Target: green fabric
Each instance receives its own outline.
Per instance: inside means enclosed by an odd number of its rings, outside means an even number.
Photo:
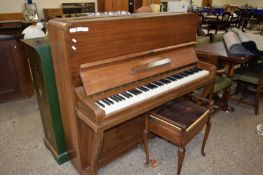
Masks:
[[[197,42],[196,46],[201,46],[199,45],[210,43],[210,36],[198,36],[197,38]]]
[[[230,87],[231,86],[232,80],[229,78],[221,76],[216,76],[215,84],[214,89],[214,93],[216,93],[222,90],[227,87]]]
[[[223,34],[219,34],[213,35],[213,42],[216,42],[224,40],[223,39],[223,37],[225,33],[221,33]]]
[[[254,84],[258,84],[259,80],[260,73],[261,73],[260,69],[253,67],[254,68],[250,67],[240,67],[236,69],[235,70],[234,77],[232,77],[236,80],[238,80]]]

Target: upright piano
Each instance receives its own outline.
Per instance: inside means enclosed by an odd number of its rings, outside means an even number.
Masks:
[[[142,141],[142,136],[144,125],[143,114],[171,100],[182,96],[204,86],[203,96],[209,97],[213,88],[215,68],[211,65],[198,61],[194,48],[195,44],[198,18],[195,14],[175,13],[160,13],[158,14],[136,14],[125,16],[86,18],[72,18],[51,20],[48,25],[49,38],[52,50],[52,57],[58,91],[64,131],[68,150],[73,163],[81,174],[90,175],[97,175],[97,169],[115,159],[133,148]]]

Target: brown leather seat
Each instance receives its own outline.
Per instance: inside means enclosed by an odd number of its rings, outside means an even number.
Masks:
[[[211,124],[210,121],[210,113],[212,105],[209,101],[201,100],[206,102],[210,104],[205,107],[184,99],[178,99],[167,103],[154,111],[147,114],[145,118],[144,143],[146,156],[146,165],[150,164],[149,163],[148,137],[148,133],[151,132],[173,143],[179,147],[178,152],[178,167],[177,174],[179,175],[180,173],[184,158],[185,152],[185,148],[186,144],[194,138],[202,129],[206,124],[206,129],[201,152],[203,156],[205,156],[204,149],[206,141],[208,137]]]

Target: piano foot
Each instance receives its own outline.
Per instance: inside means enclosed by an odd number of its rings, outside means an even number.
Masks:
[[[145,115],[145,128],[143,134],[143,140],[145,152],[146,158],[146,164],[145,162],[144,167],[148,167],[149,165],[149,155],[148,140],[148,132],[149,134],[148,127],[148,115]]]
[[[87,125],[81,120],[78,120],[79,127],[78,138],[79,138],[80,152],[81,152],[80,157],[82,170],[81,175],[98,175],[97,170],[98,162],[102,147],[104,135],[104,131],[103,130],[99,130],[96,132],[94,131]]]
[[[99,175],[97,172],[97,170],[91,167],[87,168],[84,172],[84,173],[81,174],[83,175]]]

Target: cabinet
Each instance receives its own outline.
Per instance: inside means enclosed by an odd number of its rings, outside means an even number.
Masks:
[[[59,17],[63,17],[63,9],[61,8],[50,8],[46,9],[44,8],[43,10],[44,18],[47,20]]]
[[[50,46],[48,40],[45,38],[40,38],[36,39],[22,40],[27,46],[27,51],[31,70],[33,79],[33,82],[36,94],[42,121],[45,136],[44,138],[44,142],[46,146],[52,153],[54,157],[58,164],[61,164],[69,159],[68,154],[65,143],[62,123],[60,110],[59,105],[56,85],[54,76],[54,72],[52,62]]]
[[[105,3],[105,11],[128,11],[128,0],[106,0]]]
[[[98,0],[98,11],[100,12],[104,12],[104,11],[108,12],[113,11],[128,11],[132,13],[137,9],[141,7],[142,5],[142,1],[144,0]]]
[[[33,91],[32,86],[30,73],[29,69],[25,55],[24,50],[21,43],[16,36],[12,35],[0,35],[0,102],[1,102],[22,97],[29,96],[33,95]]]
[[[143,0],[143,6],[150,6],[150,4],[160,4],[161,2],[161,0]]]

